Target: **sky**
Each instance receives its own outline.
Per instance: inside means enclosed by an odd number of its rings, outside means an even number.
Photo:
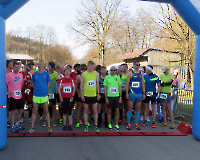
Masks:
[[[76,18],[77,8],[79,7],[81,0],[30,0],[29,2],[10,17],[6,22],[6,31],[21,29],[23,31],[25,31],[27,27],[31,26],[33,27],[38,24],[42,24],[48,27],[50,26],[54,28],[57,34],[58,43],[60,44],[64,44],[70,47],[70,49],[75,57],[79,59],[83,57],[87,52],[90,46],[86,45],[82,46],[77,45],[77,43],[72,36],[71,36],[67,33],[66,26],[69,22],[74,22],[75,18]],[[151,3],[149,2],[143,2],[135,0],[123,0],[124,4],[131,6],[127,9],[134,15],[135,14],[137,9],[141,7],[147,7]]]

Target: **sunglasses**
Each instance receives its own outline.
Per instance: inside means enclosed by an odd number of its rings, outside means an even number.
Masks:
[[[115,70],[110,70],[113,71],[117,71]]]
[[[136,66],[140,66],[140,64],[135,64]]]

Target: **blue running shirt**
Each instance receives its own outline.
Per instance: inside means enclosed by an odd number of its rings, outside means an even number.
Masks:
[[[160,83],[159,78],[158,76],[154,74],[149,74],[151,75],[146,74],[144,77],[145,87],[145,92],[156,92],[156,83],[159,84]]]
[[[142,77],[141,70],[139,73],[135,73],[132,69],[132,76],[130,80],[130,88],[129,93],[136,94],[142,94],[142,84],[141,83]]]
[[[100,74],[99,79],[99,90],[100,96],[101,98],[105,98],[104,91],[104,87],[103,82],[104,84],[104,79],[100,77],[102,76]]]

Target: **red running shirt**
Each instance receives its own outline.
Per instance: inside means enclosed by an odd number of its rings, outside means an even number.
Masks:
[[[31,89],[31,83],[24,83],[23,88],[22,86],[22,91],[26,90],[27,89]],[[23,72],[22,71],[23,79],[31,80],[31,74],[29,73],[26,74]]]
[[[71,72],[70,75],[70,77],[74,79],[75,80],[77,79],[75,78],[79,75],[81,75],[75,72]]]
[[[62,98],[71,98],[73,93],[73,86],[77,85],[76,84],[76,81],[72,78],[71,77],[69,78],[64,77],[60,79],[57,84],[61,86],[61,94]]]

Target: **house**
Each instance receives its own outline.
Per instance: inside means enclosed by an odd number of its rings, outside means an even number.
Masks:
[[[26,64],[29,62],[31,62],[35,59],[31,57],[27,54],[6,54],[6,60],[18,60],[16,61],[20,60],[22,63],[23,64],[25,65]]]
[[[163,66],[163,65],[167,65],[170,69],[170,72],[173,73],[175,69],[181,70],[180,69],[180,53],[176,51],[169,51],[157,49],[151,48],[145,48],[147,49],[139,50],[134,52],[122,54],[124,55],[118,58],[122,60],[130,66],[132,67],[135,60],[139,60],[141,64],[141,67],[145,67],[148,65],[150,65],[154,67],[154,68],[153,72],[159,76],[162,73],[161,70]]]

